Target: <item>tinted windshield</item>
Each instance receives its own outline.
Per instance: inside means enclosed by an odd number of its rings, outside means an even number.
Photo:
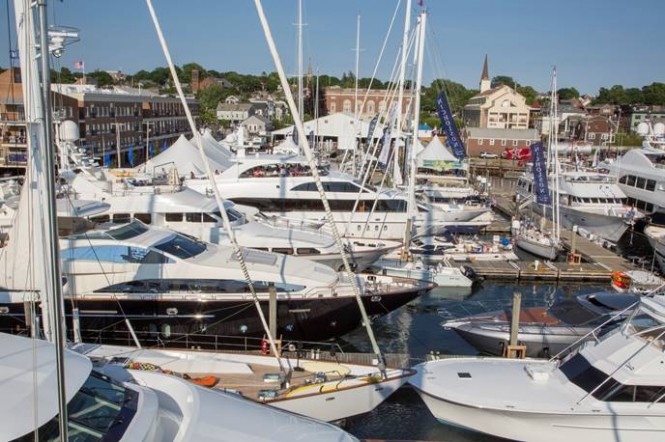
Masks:
[[[204,252],[207,248],[206,244],[184,236],[179,234],[175,234],[165,241],[159,244],[155,245],[155,248],[182,259],[185,259],[196,256]]]

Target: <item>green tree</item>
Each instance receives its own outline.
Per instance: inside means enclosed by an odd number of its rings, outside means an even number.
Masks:
[[[618,105],[627,104],[627,97],[623,86],[619,85],[613,85],[610,89],[604,88],[600,88],[598,96],[595,101],[595,103],[600,104],[611,104]]]
[[[191,72],[194,70],[199,70],[199,78],[202,80],[208,76],[208,72],[199,64],[191,62],[193,63],[187,63],[182,66],[182,73],[183,74],[179,75],[180,79],[183,83],[191,83]]]
[[[538,93],[533,87],[529,86],[518,86],[517,91],[520,94],[525,97],[526,104],[531,105],[533,105],[537,100]]]
[[[560,101],[561,100],[571,100],[569,99],[579,98],[580,94],[579,94],[578,90],[573,87],[569,88],[562,88],[557,91],[557,95]]]
[[[665,105],[665,83],[652,83],[651,85],[645,86],[642,89],[644,100],[644,104],[649,105]]]
[[[513,77],[502,75],[498,75],[500,76],[495,76],[491,81],[491,85],[493,88],[498,86],[501,85],[505,85],[514,88],[516,87],[517,83],[513,78]]]
[[[95,80],[96,80],[98,87],[101,87],[113,85],[114,82],[112,77],[105,71],[96,70],[92,72],[85,75]]]

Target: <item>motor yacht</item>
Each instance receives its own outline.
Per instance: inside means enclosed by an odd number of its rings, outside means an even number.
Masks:
[[[95,175],[82,172],[71,179],[64,194],[67,198],[100,200],[110,205],[106,213],[96,215],[90,219],[97,222],[127,223],[135,219],[150,225],[167,227],[207,242],[230,245],[230,239],[224,228],[221,215],[215,199],[175,183],[168,184],[167,179],[128,172],[118,176],[108,171],[97,171]],[[301,257],[324,264],[336,270],[341,269],[343,265],[341,253],[333,237],[323,227],[307,225],[304,221],[285,220],[281,223],[257,213],[251,221],[230,201],[225,201],[225,208],[239,245],[250,248]],[[354,269],[360,272],[384,254],[401,246],[401,242],[385,240],[363,240],[351,239],[346,241],[346,253]]]
[[[304,437],[318,440],[351,441],[356,439],[338,427],[302,416],[257,404],[238,395],[202,387],[180,377],[153,371],[125,369],[123,365],[114,363],[99,365],[79,353],[66,350],[65,355],[65,391],[68,415],[68,432],[70,440],[113,440],[122,441],[155,440],[168,441],[273,440],[277,439],[294,440]],[[40,440],[57,440],[59,433],[56,364],[56,352],[53,344],[40,340],[0,333],[0,363],[3,369],[0,375],[0,391],[8,400],[1,405],[0,423],[3,439],[21,441],[35,440],[37,430]],[[262,425],[247,425],[248,418]]]
[[[553,203],[558,205],[560,213],[560,222],[563,227],[571,229],[575,226],[582,228],[591,234],[616,244],[630,226],[637,220],[644,217],[643,213],[627,204],[626,195],[619,187],[615,178],[609,175],[588,171],[569,171],[560,173],[559,180],[558,198],[552,198]],[[526,174],[518,179],[517,186],[517,198],[519,202],[532,198],[534,188],[532,175]],[[551,219],[551,205],[544,208],[532,201],[531,205],[535,211]],[[556,181],[550,179],[550,194]]]
[[[657,261],[660,267],[661,271],[665,273],[665,226],[659,225],[649,225],[644,228],[644,233],[648,239],[648,240],[654,251],[656,261]]]
[[[126,342],[127,332],[124,320],[129,319],[137,330],[151,332],[155,341],[167,346],[172,333],[204,333],[223,336],[262,336],[264,332],[237,257],[232,247],[206,243],[167,229],[147,226],[138,221],[123,225],[106,225],[90,231],[61,238],[60,243],[64,290],[68,307],[74,304],[79,307],[81,326],[86,332],[86,339],[98,341],[102,336]],[[250,249],[241,250],[257,293],[267,316],[270,293],[276,298],[278,334],[286,339],[322,340],[345,334],[360,324],[360,314],[351,282],[345,273],[339,273],[326,266],[298,258]],[[403,305],[434,287],[430,282],[379,275],[357,275],[357,279],[368,315],[382,315]],[[23,305],[26,291],[7,291],[0,320],[4,329],[25,328]],[[15,279],[22,277],[8,267],[3,288],[11,288]],[[11,259],[7,253],[1,259]]]
[[[590,440],[597,441],[660,441],[665,433],[665,365],[662,358],[665,345],[665,301],[662,296],[641,298],[640,304],[622,326],[599,340],[587,341],[565,360],[543,360],[496,358],[461,358],[433,360],[416,366],[418,373],[410,380],[435,418],[442,422],[513,440],[546,441]]]
[[[600,292],[555,302],[551,307],[533,307],[521,309],[519,319],[518,343],[526,346],[526,355],[530,357],[546,357],[557,354],[602,325],[596,334],[606,331],[621,321],[621,317],[610,320],[616,313],[623,311],[638,302],[638,296],[631,294],[617,294],[609,292]],[[449,320],[440,325],[446,329],[451,329],[482,353],[493,355],[503,355],[509,342],[512,312],[512,308],[508,307],[502,310]],[[592,339],[596,336],[588,335],[587,339]]]
[[[269,215],[279,215],[291,218],[318,221],[325,219],[325,211],[309,166],[304,158],[295,156],[260,155],[256,156],[237,157],[233,166],[214,176],[214,181],[223,197],[241,205],[252,206]],[[341,235],[350,238],[368,238],[401,241],[404,237],[408,218],[408,195],[396,189],[380,188],[359,182],[346,174],[319,167],[320,178],[331,208],[333,218]],[[464,226],[477,230],[482,226],[488,225],[489,221],[466,221],[458,220],[425,204],[417,204],[413,229],[415,234],[436,234],[451,226]],[[202,193],[211,191],[209,180],[196,177],[185,181],[186,185]]]

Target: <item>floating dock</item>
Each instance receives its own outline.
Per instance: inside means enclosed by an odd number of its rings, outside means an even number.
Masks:
[[[628,260],[605,248],[567,229],[561,229],[560,235],[563,245],[567,252],[573,252],[572,258],[567,262],[552,262],[539,260],[514,262],[470,262],[478,275],[492,279],[500,279],[513,280],[522,279],[526,280],[575,281],[609,281],[613,271],[625,271],[637,269],[635,265]],[[515,206],[510,192],[494,195],[495,202],[493,209],[510,220],[515,212]]]

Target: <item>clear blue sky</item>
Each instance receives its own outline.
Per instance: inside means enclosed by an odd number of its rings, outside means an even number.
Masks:
[[[477,89],[484,55],[489,57],[490,76],[507,75],[540,91],[548,90],[551,67],[557,65],[559,87],[575,87],[582,93],[597,94],[599,88],[620,84],[626,87],[640,87],[656,82],[665,82],[665,59],[663,55],[665,0],[423,0],[428,12],[428,56],[424,72],[426,85],[434,78],[446,78]],[[209,69],[255,74],[274,70],[252,0],[153,0],[176,64],[197,62]],[[81,30],[81,41],[69,47],[61,60],[62,65],[71,68],[74,60],[85,60],[86,71],[119,69],[128,73],[166,66],[144,0],[50,0],[50,24],[75,26]],[[361,77],[370,76],[398,0],[304,0],[304,60],[322,73],[339,76],[346,71],[353,71],[355,64],[356,16],[361,15]],[[264,7],[288,75],[296,73],[296,0],[264,0]],[[400,10],[385,57],[380,66],[378,78],[388,80],[401,40],[405,0],[401,0]],[[8,67],[8,39],[5,4],[0,7],[0,66]],[[420,10],[417,0],[412,0],[413,11]]]

